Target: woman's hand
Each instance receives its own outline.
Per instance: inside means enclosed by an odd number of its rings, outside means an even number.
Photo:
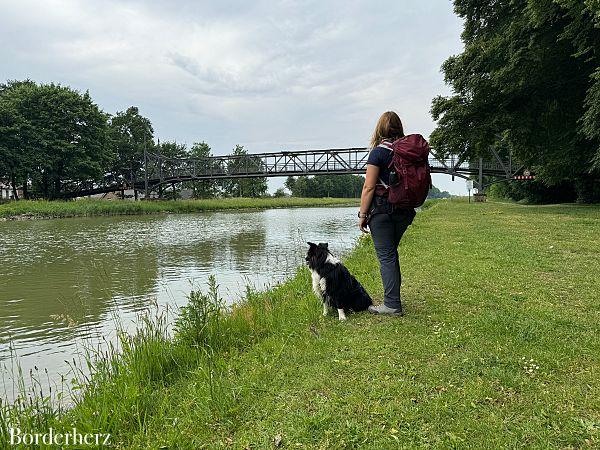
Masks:
[[[365,233],[369,233],[368,226],[368,217],[360,217],[358,220],[358,225],[360,230]]]

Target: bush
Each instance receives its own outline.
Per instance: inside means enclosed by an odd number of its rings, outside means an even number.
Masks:
[[[205,348],[208,347],[214,350],[222,345],[223,341],[220,337],[222,333],[221,326],[223,322],[224,307],[223,301],[218,294],[218,287],[215,277],[211,275],[208,282],[209,288],[206,294],[200,291],[195,291],[190,293],[187,304],[181,308],[180,313],[175,322],[174,328],[176,333],[176,337],[184,344],[195,347]]]
[[[488,193],[491,197],[498,198],[505,198],[520,202],[535,204],[562,203],[571,203],[575,201],[577,197],[573,183],[566,182],[552,186],[547,186],[537,180],[532,181],[511,181],[507,183],[498,183],[491,186]]]

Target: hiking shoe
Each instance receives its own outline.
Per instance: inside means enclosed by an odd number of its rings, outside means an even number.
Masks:
[[[403,312],[401,308],[397,309],[387,307],[387,306],[383,304],[376,306],[372,305],[368,307],[368,311],[373,314],[389,315],[396,316],[404,316]]]

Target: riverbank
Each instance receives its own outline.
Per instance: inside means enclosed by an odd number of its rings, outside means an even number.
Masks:
[[[77,428],[79,432],[109,432],[118,448],[282,447],[287,448],[384,448],[430,446],[437,448],[590,447],[600,446],[600,302],[597,294],[600,290],[600,207],[540,207],[494,203],[470,204],[463,201],[444,201],[418,214],[400,246],[406,316],[402,318],[375,317],[365,314],[352,315],[342,324],[333,315],[323,318],[306,269],[281,286],[264,293],[249,292],[245,303],[223,314],[218,295],[193,294],[174,341],[163,332],[160,323],[143,328],[136,338],[126,340],[123,355],[106,355],[73,410],[58,414],[44,405],[16,410],[22,429],[39,430]],[[376,299],[381,299],[382,288],[372,243],[368,237],[361,239],[345,263]],[[10,421],[5,411],[0,417],[0,430]]]
[[[0,204],[0,220],[17,220],[80,217],[122,215],[164,214],[179,213],[190,213],[221,210],[242,209],[256,209],[327,206],[350,206],[359,204],[360,199],[334,198],[308,198],[283,197],[279,198],[222,198],[216,199],[182,200],[147,201],[91,200],[86,199],[75,201],[33,201],[25,200],[9,202]]]

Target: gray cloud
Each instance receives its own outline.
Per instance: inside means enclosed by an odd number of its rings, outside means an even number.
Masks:
[[[392,108],[400,113],[408,131],[429,134],[434,125],[428,113],[432,97],[448,91],[438,70],[446,57],[460,51],[460,22],[453,14],[450,0],[356,1],[212,1],[128,1],[22,0],[2,2],[0,21],[0,77],[4,79],[32,78],[38,81],[56,81],[90,93],[106,112],[115,112],[136,104],[152,120],[159,138],[189,142],[206,140],[218,155],[227,152],[238,142],[253,152],[295,148],[356,146],[365,145],[379,113]],[[463,183],[458,187],[441,181],[442,187],[463,191]]]

